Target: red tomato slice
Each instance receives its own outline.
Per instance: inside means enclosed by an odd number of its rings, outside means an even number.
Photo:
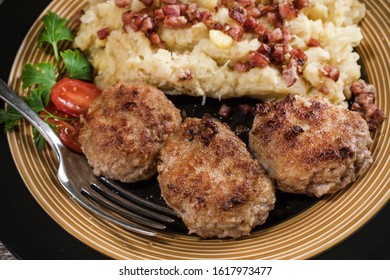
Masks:
[[[101,91],[93,84],[78,80],[75,80],[67,78],[63,78],[54,85],[51,91],[51,99],[57,109],[78,118],[82,115],[86,115],[91,104],[96,97],[100,95]]]
[[[62,143],[69,148],[74,151],[78,153],[82,153],[81,146],[78,140],[79,131],[81,127],[81,124],[79,120],[67,121],[52,118],[51,118],[46,121],[56,126],[59,137]],[[48,111],[52,114],[57,116],[61,118],[69,118],[69,115],[60,111],[54,106],[52,102],[50,102],[46,109]],[[45,115],[45,112],[41,112],[41,116]]]

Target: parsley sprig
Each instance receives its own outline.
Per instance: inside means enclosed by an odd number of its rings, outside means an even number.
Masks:
[[[22,85],[23,89],[30,88],[30,93],[28,97],[23,97],[26,103],[46,122],[51,119],[55,119],[69,121],[76,120],[73,118],[62,118],[51,113],[45,109],[49,103],[51,90],[58,80],[62,78],[64,73],[61,73],[61,68],[62,62],[65,67],[67,76],[72,79],[84,80],[88,81],[92,79],[92,67],[87,58],[78,50],[68,49],[61,51],[59,45],[63,41],[73,42],[74,36],[72,32],[66,25],[68,21],[53,12],[49,11],[42,20],[44,26],[39,35],[38,40],[38,47],[48,43],[52,48],[54,56],[55,65],[49,62],[41,62],[34,65],[29,63],[25,65],[22,71]],[[16,110],[9,106],[6,110],[0,110],[0,124],[4,123],[4,131],[6,132],[13,128],[23,117]],[[36,147],[40,150],[45,146],[45,140],[36,129],[33,129],[33,136]],[[57,128],[52,124],[48,122],[55,132]]]

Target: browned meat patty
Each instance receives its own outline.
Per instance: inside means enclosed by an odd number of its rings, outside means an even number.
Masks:
[[[261,164],[277,182],[277,188],[285,192],[313,195],[319,197],[326,194],[334,193],[357,179],[373,161],[369,149],[372,142],[366,121],[358,114],[349,110],[336,107],[319,97],[308,100],[298,96],[291,95],[278,102],[259,104],[257,108],[253,126],[249,136],[249,145]]]
[[[171,207],[179,214],[191,233],[195,233],[204,238],[218,237],[220,238],[231,237],[235,238],[249,234],[253,227],[264,223],[268,216],[269,211],[273,209],[275,201],[274,187],[272,182],[258,163],[250,154],[245,145],[226,125],[210,117],[204,117],[203,119],[187,118],[179,129],[169,137],[161,150],[161,161],[158,166],[158,179],[163,197],[167,203]]]
[[[92,104],[86,117],[82,120],[83,126],[80,132],[79,140],[83,151],[96,175],[101,175],[124,182],[133,182],[150,178],[156,171],[156,160],[162,145],[169,135],[180,126],[181,116],[179,111],[166,97],[162,91],[143,82],[136,82],[132,83],[119,83],[104,90],[101,95]]]

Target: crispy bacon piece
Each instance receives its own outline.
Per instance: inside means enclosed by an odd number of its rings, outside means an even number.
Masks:
[[[182,16],[166,16],[164,19],[163,23],[168,27],[173,28],[182,28],[186,27],[188,22],[186,17]]]
[[[199,11],[196,3],[191,3],[186,5],[185,14],[189,21],[192,22],[200,22],[202,19],[202,15],[200,11]]]
[[[154,16],[156,20],[163,20],[165,17],[165,15],[162,8],[157,8],[159,9],[154,10]]]
[[[210,30],[214,25],[213,16],[211,12],[207,11],[201,11],[201,20]]]
[[[314,38],[310,38],[308,43],[307,44],[308,47],[318,47],[320,46],[320,42]]]
[[[239,107],[242,113],[247,116],[253,114],[254,110],[253,106],[252,106],[248,104],[239,104]]]
[[[234,65],[234,70],[238,72],[248,72],[251,68],[251,64],[250,66],[249,62],[236,62]]]
[[[249,64],[253,67],[258,67],[263,68],[267,66],[270,62],[270,59],[266,56],[256,51],[250,51],[248,56],[249,62]]]
[[[272,45],[272,49],[271,58],[272,63],[276,64],[277,65],[282,65],[284,61],[284,57],[285,51],[284,53],[285,48],[283,44],[274,44],[276,45]]]
[[[322,85],[318,88],[319,92],[320,92],[325,95],[328,95],[329,94],[329,90],[327,86],[323,85]]]
[[[269,33],[268,34],[268,38],[269,42],[274,43],[278,43],[283,42],[284,38],[283,33],[281,28],[277,28],[275,29]]]
[[[244,27],[245,32],[254,32],[255,28],[257,27],[257,23],[255,18],[251,16],[247,16],[245,21],[243,25],[243,29]]]
[[[155,20],[151,17],[145,17],[142,21],[141,25],[139,30],[144,33],[148,33],[153,30],[155,29],[156,25]]]
[[[282,71],[282,75],[287,87],[291,87],[299,78],[300,74],[301,71],[300,71],[298,62],[293,58],[291,58],[289,63],[288,67],[285,67],[284,65],[284,70]]]
[[[145,6],[149,7],[153,4],[153,0],[140,0],[140,2],[142,2]],[[127,0],[129,1],[131,0]]]
[[[247,10],[248,15],[254,18],[258,18],[261,17],[262,14],[260,9],[257,7],[249,7],[245,10]]]
[[[178,2],[178,0],[161,0],[162,3],[167,4],[177,4]]]
[[[273,26],[277,27],[281,27],[283,23],[283,20],[278,12],[270,12],[268,13],[267,14],[267,19]]]
[[[97,35],[100,40],[104,40],[105,39],[109,36],[110,32],[109,28],[107,27],[102,29],[101,28],[98,32],[97,30]]]
[[[164,6],[163,5],[162,10],[165,16],[177,16],[177,17],[181,15],[181,12],[180,5],[174,4],[175,5],[170,5]]]
[[[266,41],[264,40],[268,39],[268,34],[269,32],[266,26],[260,23],[259,23],[255,26],[254,31],[254,32],[261,42],[262,41]]]
[[[297,60],[298,64],[302,66],[307,60],[307,56],[306,55],[300,48],[296,47],[294,47],[290,52],[290,54],[293,58]]]
[[[288,2],[283,3],[279,4],[279,13],[282,19],[285,20],[291,20],[297,17],[299,13],[299,11],[298,10],[294,8],[293,4]]]
[[[246,17],[246,10],[245,10],[241,7],[236,7],[229,9],[229,16],[240,24],[243,25],[245,23]]]
[[[229,106],[225,104],[222,104],[218,112],[218,115],[224,118],[229,118],[231,116],[232,112],[232,108]]]
[[[328,64],[326,64],[323,68],[319,70],[324,76],[330,78],[334,81],[337,82],[339,78],[340,72],[338,67],[334,67]]]
[[[143,19],[147,16],[133,11],[129,11],[122,14],[122,21],[124,25],[124,29],[128,32],[128,27],[136,31],[140,31],[138,30],[140,29]]]
[[[300,10],[308,6],[309,5],[309,1],[307,0],[293,0],[293,5],[295,9]]]
[[[350,109],[357,112],[367,121],[370,131],[375,131],[379,125],[383,123],[384,119],[384,115],[382,111],[375,105],[375,89],[373,85],[367,84],[364,80],[360,80],[351,84],[350,89],[353,95],[353,102]]]
[[[271,57],[272,52],[272,48],[268,45],[264,43],[258,48],[258,50],[257,51],[262,54],[268,57]]]
[[[226,33],[235,40],[240,42],[245,32],[243,28],[239,26],[234,26],[230,28],[229,28]]]
[[[131,0],[116,0],[114,1],[116,6],[122,8],[128,7],[131,3]]]
[[[269,5],[261,5],[263,4],[258,5],[259,10],[260,8],[261,14],[274,13],[278,11],[278,6],[274,3],[273,3]]]

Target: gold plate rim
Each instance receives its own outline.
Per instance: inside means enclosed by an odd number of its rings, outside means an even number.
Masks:
[[[49,149],[40,153],[36,151],[31,139],[31,128],[25,121],[7,136],[13,158],[20,174],[29,191],[40,205],[62,228],[87,245],[104,254],[115,259],[294,259],[308,259],[325,251],[342,241],[367,223],[388,201],[390,197],[389,181],[390,177],[389,142],[390,128],[387,118],[374,137],[373,151],[374,165],[350,187],[328,198],[321,200],[305,211],[277,225],[260,230],[248,237],[237,240],[204,240],[196,237],[179,235],[163,232],[157,237],[145,237],[135,235],[115,226],[110,225],[96,218],[72,201],[56,181],[55,170],[56,166],[55,157]],[[367,15],[361,26],[365,38],[359,48],[359,52],[365,64],[369,81],[374,84],[377,90],[377,104],[389,117],[390,113],[389,85],[384,82],[390,80],[390,68],[384,61],[390,61],[390,35],[380,31],[390,30],[390,24],[385,19],[390,17],[390,4],[373,1],[364,1],[367,7]],[[86,5],[86,1],[75,1],[57,0],[51,2],[34,23],[20,47],[12,67],[8,84],[22,94],[20,75],[22,67],[27,62],[47,61],[51,59],[42,51],[38,52],[34,49],[38,32],[42,27],[40,20],[50,9],[67,18]]]

